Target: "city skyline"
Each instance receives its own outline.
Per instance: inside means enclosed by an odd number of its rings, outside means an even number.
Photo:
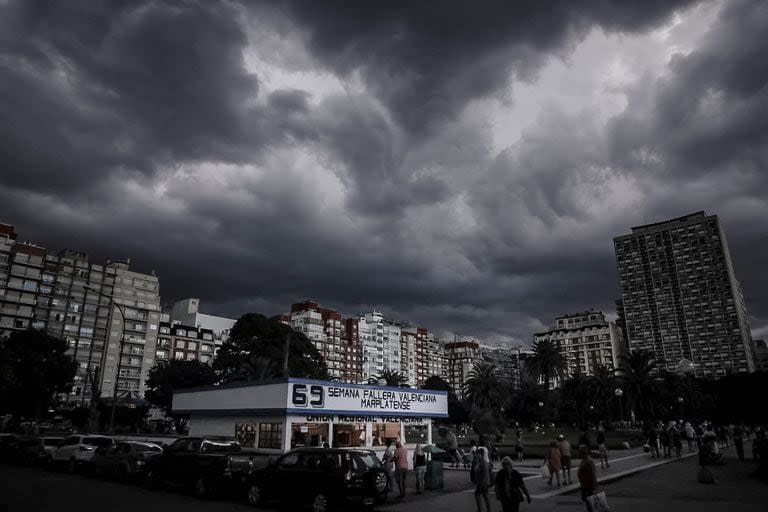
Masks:
[[[768,58],[762,35],[768,19],[765,1],[629,2],[606,10],[603,2],[582,2],[553,9],[543,4],[512,12],[504,1],[481,9],[459,4],[438,15],[425,8],[397,9],[396,1],[351,12],[339,6],[317,12],[315,3],[193,3],[177,10],[159,2],[126,6],[66,3],[35,9],[33,3],[8,1],[0,4],[2,66],[0,221],[15,225],[22,239],[87,252],[95,262],[130,257],[138,271],[161,275],[164,301],[199,295],[210,313],[231,317],[249,311],[278,314],[294,301],[311,298],[350,314],[379,308],[388,318],[403,319],[439,331],[526,344],[558,314],[594,308],[612,316],[619,292],[612,240],[633,226],[662,221],[701,210],[718,215],[726,231],[755,339],[768,337],[768,275],[762,267],[768,256],[768,193],[765,70],[753,65]]]

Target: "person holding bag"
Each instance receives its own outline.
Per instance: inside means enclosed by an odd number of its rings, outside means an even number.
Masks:
[[[578,470],[577,475],[580,486],[582,500],[585,504],[587,512],[598,512],[593,509],[590,498],[597,492],[598,486],[596,472],[596,467],[591,457],[590,449],[584,445],[580,445],[579,450],[581,458],[581,463]]]
[[[502,503],[502,512],[518,512],[524,495],[528,503],[531,504],[531,497],[525,485],[522,475],[514,469],[511,457],[504,457],[501,462],[502,468],[495,477],[495,492],[497,499]]]

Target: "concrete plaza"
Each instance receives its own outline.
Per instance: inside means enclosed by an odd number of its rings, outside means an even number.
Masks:
[[[716,480],[716,485],[699,484],[697,480],[698,456],[684,452],[682,458],[654,459],[636,450],[615,453],[609,469],[597,469],[601,490],[606,492],[611,510],[631,512],[662,510],[706,512],[728,510],[750,512],[765,511],[768,503],[768,485],[749,477],[756,467],[750,462],[739,463],[731,447],[724,451],[725,465],[711,468]],[[458,490],[457,476],[466,482],[470,478],[466,472],[447,470],[448,488],[455,492],[430,492],[424,495],[409,495],[402,503],[395,500],[383,507],[392,512],[420,512],[435,511],[446,512],[476,510],[471,483],[465,483],[462,490]],[[526,476],[526,484],[533,498],[532,504],[523,504],[520,510],[535,512],[570,510],[584,510],[576,484],[563,488],[551,487],[538,475]],[[502,510],[492,493],[491,498],[494,512]],[[529,466],[519,467],[520,471],[538,471],[538,467]],[[573,476],[575,481],[579,461],[575,461]],[[748,454],[752,445],[747,445],[746,450]]]

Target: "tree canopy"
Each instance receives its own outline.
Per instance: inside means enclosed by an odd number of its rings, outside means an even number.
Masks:
[[[222,345],[214,362],[214,367],[222,382],[245,380],[264,380],[282,375],[282,369],[286,339],[290,338],[288,365],[289,376],[305,378],[328,379],[328,370],[320,353],[303,333],[295,331],[289,326],[256,313],[250,313],[241,316],[231,330],[229,339]]]
[[[567,367],[567,361],[560,348],[553,340],[542,340],[534,342],[532,349],[532,354],[526,361],[526,366],[529,372],[535,377],[541,379],[546,389],[550,388],[552,378],[561,378],[565,375]]]
[[[378,375],[370,379],[369,383],[375,385],[381,380],[385,381],[387,386],[398,387],[407,387],[407,378],[400,372],[392,370],[384,370]]]
[[[185,388],[215,384],[218,378],[211,365],[197,360],[183,360],[171,359],[160,362],[150,370],[146,383],[145,398],[148,403],[163,410],[168,417],[173,417],[177,425],[177,430],[181,430],[184,418],[176,417],[172,414],[172,401],[174,391]]]
[[[464,396],[468,403],[473,407],[477,407],[481,409],[489,409],[498,407],[502,397],[502,385],[499,379],[496,365],[485,363],[478,363],[473,366],[464,384]]]
[[[70,392],[78,365],[71,356],[66,354],[68,347],[66,341],[39,330],[30,330],[16,331],[0,342],[0,403],[3,410],[21,416],[40,417],[54,400],[56,394]]]

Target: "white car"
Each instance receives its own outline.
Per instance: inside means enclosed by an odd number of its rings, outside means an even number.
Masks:
[[[92,460],[97,448],[111,446],[114,442],[111,437],[96,435],[85,435],[79,434],[66,437],[62,443],[54,452],[50,461],[55,464],[66,464],[68,471],[73,473],[80,467],[89,464]]]

